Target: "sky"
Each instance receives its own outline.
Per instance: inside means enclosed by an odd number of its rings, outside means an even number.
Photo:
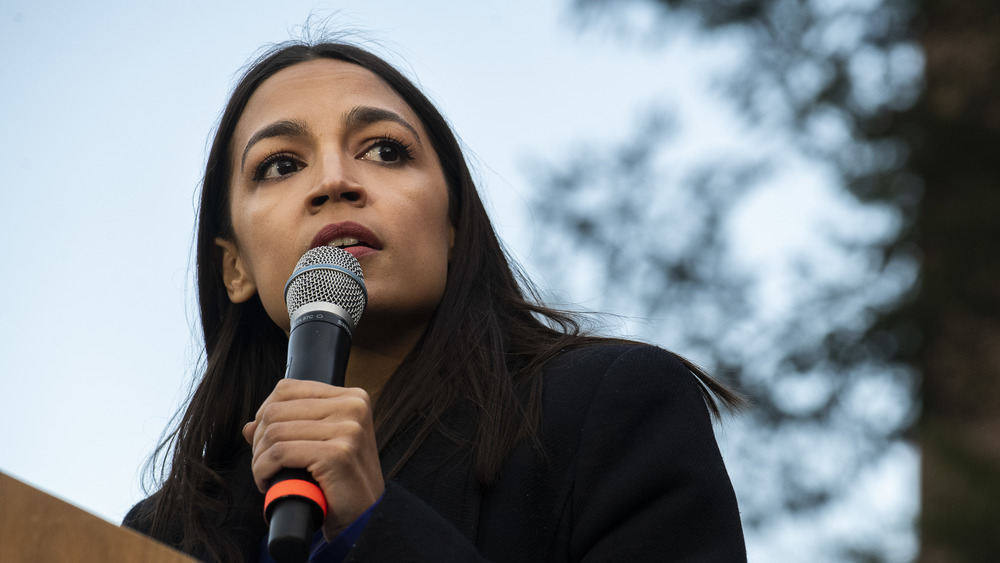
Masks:
[[[200,349],[192,276],[192,246],[197,190],[211,133],[238,71],[262,46],[296,37],[306,21],[327,21],[327,28],[358,30],[360,41],[393,62],[418,83],[448,118],[466,147],[495,224],[515,257],[531,271],[535,230],[529,200],[533,196],[525,164],[534,160],[553,161],[579,141],[625,138],[650,100],[667,100],[697,121],[689,146],[696,148],[725,132],[724,111],[706,104],[704,67],[719,53],[703,52],[682,41],[653,55],[580,33],[568,18],[568,0],[513,0],[497,4],[456,1],[304,2],[79,2],[44,0],[0,0],[0,214],[0,294],[6,297],[0,313],[0,470],[116,523],[144,495],[139,481],[144,462],[189,391]],[[756,237],[746,243],[747,257],[763,260],[788,241],[808,239],[815,210],[836,210],[821,181],[789,197],[764,196],[756,202]],[[749,538],[751,561],[767,561],[796,552],[795,529],[762,539]],[[913,488],[914,475],[889,471],[900,495]],[[648,72],[664,56],[671,61],[670,81]],[[788,220],[788,205],[799,206],[801,219]],[[785,216],[778,231],[768,213]]]

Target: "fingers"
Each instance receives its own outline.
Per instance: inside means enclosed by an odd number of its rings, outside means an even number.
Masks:
[[[271,478],[282,468],[306,468],[318,480],[317,474],[324,474],[331,483],[351,474],[368,441],[369,432],[362,424],[352,421],[318,423],[310,421],[297,421],[270,425],[254,446],[252,468],[256,484],[262,492],[266,491]]]
[[[279,422],[283,420],[305,419],[320,420],[329,414],[325,409],[325,401],[338,398],[356,401],[353,405],[344,402],[344,408],[354,408],[356,414],[362,415],[365,411],[370,410],[370,399],[365,391],[358,389],[351,390],[338,388],[315,382],[300,382],[289,384],[283,379],[258,410],[254,420],[247,423],[242,430],[243,437],[249,444],[254,445],[254,436],[258,427],[265,419],[269,422]]]
[[[365,390],[354,388],[341,388],[315,382],[282,380],[258,410],[255,419],[243,427],[243,437],[254,447],[255,459],[265,451],[280,443],[301,441],[306,442],[321,442],[342,434],[350,435],[349,429],[356,428],[358,433],[371,428],[371,401]],[[338,429],[337,423],[353,423],[353,427],[349,424]],[[271,456],[279,455],[286,450],[280,449]]]
[[[346,389],[323,385],[330,390],[323,390],[323,396],[318,396],[304,385],[300,393],[289,392],[287,385],[279,394],[278,389],[265,401],[257,412],[255,420],[247,424],[243,430],[243,436],[256,450],[261,439],[272,433],[272,443],[282,440],[316,440],[321,438],[315,434],[321,426],[308,424],[292,427],[304,433],[300,436],[292,433],[291,429],[281,425],[288,422],[315,422],[315,423],[340,421],[371,422],[371,404],[369,396],[362,389]],[[274,432],[282,433],[273,437]]]
[[[253,447],[252,469],[256,485],[264,493],[275,474],[282,468],[306,468],[323,490],[328,502],[328,516],[324,526],[325,533],[332,534],[361,514],[381,495],[384,485],[375,438],[370,397],[363,389],[341,388],[315,382],[282,380],[256,413],[255,419],[244,426],[242,435]]]
[[[272,405],[294,400],[313,399],[322,399],[344,397],[352,397],[362,401],[369,411],[371,407],[371,401],[369,396],[363,389],[338,387],[319,382],[285,379],[281,379],[277,384],[272,392],[257,411],[255,420],[260,421],[262,413]]]
[[[258,424],[257,421],[251,421],[246,424],[242,430],[242,434],[244,438],[248,444],[253,445],[253,438],[256,428]]]
[[[369,415],[371,409],[367,394],[361,395],[365,391],[341,389],[339,393],[335,393],[325,397],[288,397],[278,400],[267,399],[258,411],[255,421],[259,423],[270,424],[293,420],[314,420],[318,421],[333,417],[341,417],[355,419],[359,419]]]

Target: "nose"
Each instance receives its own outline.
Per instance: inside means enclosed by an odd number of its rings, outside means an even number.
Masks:
[[[355,206],[362,206],[366,203],[367,193],[360,183],[354,179],[353,170],[354,160],[347,156],[326,158],[320,163],[318,180],[307,196],[307,205],[315,210],[329,202],[346,202]]]

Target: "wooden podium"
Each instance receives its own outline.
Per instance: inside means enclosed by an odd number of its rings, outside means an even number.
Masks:
[[[169,547],[132,530],[117,526],[0,472],[0,563],[77,563],[110,562],[191,563],[195,560]]]

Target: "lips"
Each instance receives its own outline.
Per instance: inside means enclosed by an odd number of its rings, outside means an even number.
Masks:
[[[352,221],[329,224],[321,229],[314,237],[310,245],[310,249],[329,245],[339,246],[357,258],[382,250],[382,243],[375,234],[365,227]]]

